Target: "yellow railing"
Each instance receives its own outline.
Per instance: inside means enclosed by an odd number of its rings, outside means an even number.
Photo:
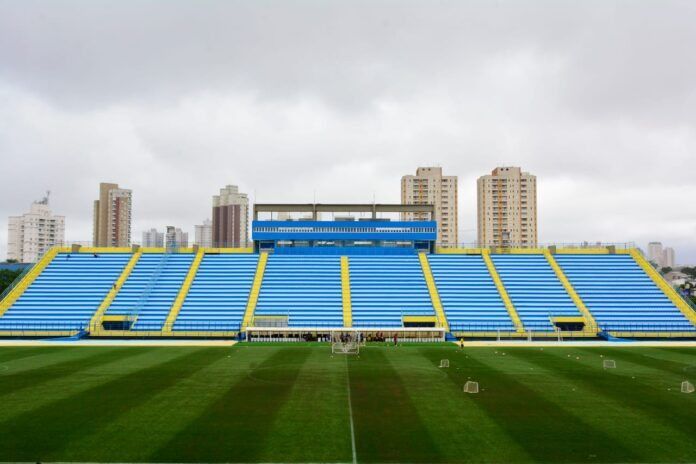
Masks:
[[[45,253],[41,259],[4,298],[0,304],[0,317],[15,303],[24,292],[36,279],[54,259],[59,252],[67,250],[59,247],[55,247]]]
[[[165,329],[163,331],[170,333],[186,298],[204,256],[204,249],[200,248],[197,252],[195,257],[190,267],[187,275],[173,304],[168,315],[164,325]]]
[[[139,250],[133,254],[114,285],[110,290],[94,314],[90,321],[89,327],[90,331],[95,331],[101,329],[101,323],[105,313],[112,303],[118,293],[127,280],[143,253],[143,250]]]
[[[598,326],[593,316],[582,300],[579,296],[561,268],[549,250],[545,250],[544,255],[557,277],[583,317],[585,324],[585,328],[589,331],[596,333],[598,332]]]
[[[243,330],[251,324],[258,299],[268,258],[268,252],[262,252],[259,257],[256,272],[250,293],[241,328]]]
[[[352,327],[352,314],[351,295],[350,278],[349,261],[348,256],[341,256],[340,264],[341,264],[342,299],[343,307],[343,321],[344,327]]]
[[[517,331],[521,333],[524,332],[524,326],[507,292],[503,283],[498,274],[490,255],[489,250],[483,250],[482,257],[494,282],[496,287],[512,321]]]
[[[677,293],[664,279],[650,263],[644,258],[642,254],[635,249],[630,250],[630,254],[636,262],[652,280],[657,286],[670,300],[695,327],[696,325],[696,313]]]
[[[425,253],[419,253],[419,258],[422,270],[430,296],[433,308],[435,312],[438,322],[437,326],[445,329],[449,332],[449,326],[439,295],[436,284],[434,280],[427,256]]]

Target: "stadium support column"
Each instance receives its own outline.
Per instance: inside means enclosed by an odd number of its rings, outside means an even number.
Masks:
[[[596,333],[598,332],[598,326],[593,316],[582,300],[579,296],[561,268],[558,264],[549,249],[545,249],[543,253],[547,261],[555,273],[557,277],[583,317],[585,321],[586,330]]]
[[[265,252],[260,254],[254,279],[247,304],[240,331],[245,330],[251,324],[258,300],[262,284],[269,253]]]
[[[490,250],[484,249],[482,252],[482,257],[488,269],[489,273],[493,280],[501,298],[518,333],[524,333],[524,326],[505,288],[503,283],[498,274],[490,255]]]
[[[101,329],[101,323],[104,315],[123,286],[129,277],[143,253],[142,247],[132,254],[132,256],[114,285],[104,299],[92,317],[89,324],[88,331],[91,333],[99,332]]]
[[[172,306],[162,329],[163,334],[172,335],[174,324],[181,309],[199,268],[204,256],[204,248],[200,247],[197,251],[196,255],[189,269],[188,273]]]
[[[26,289],[30,287],[36,279],[54,259],[60,251],[69,252],[70,248],[64,249],[59,247],[55,247],[46,252],[39,262],[34,265],[24,276],[16,286],[11,289],[0,303],[0,317],[16,302]]]
[[[449,326],[439,295],[436,284],[434,280],[427,256],[427,254],[421,252],[419,255],[419,259],[431,300],[432,305],[438,322],[438,327],[444,328],[449,333]]]
[[[696,326],[696,313],[678,294],[665,280],[657,271],[643,256],[637,249],[633,248],[629,252],[634,261],[638,264],[657,286],[694,326]]]
[[[340,264],[341,266],[342,299],[343,307],[343,323],[344,327],[352,327],[352,312],[351,297],[350,280],[349,261],[348,256],[341,256]]]

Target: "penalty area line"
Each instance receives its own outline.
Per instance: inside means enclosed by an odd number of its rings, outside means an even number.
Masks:
[[[352,457],[352,463],[357,464],[356,441],[355,439],[354,424],[352,405],[351,393],[350,382],[350,377],[348,363],[348,359],[346,356],[346,383],[348,403],[349,410],[350,428],[351,435]]]

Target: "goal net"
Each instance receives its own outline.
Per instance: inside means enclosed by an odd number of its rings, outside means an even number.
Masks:
[[[359,354],[360,345],[364,343],[362,335],[358,332],[334,332],[331,337],[332,343],[332,354]]]
[[[447,359],[441,359],[439,367],[442,368],[449,368],[450,366],[449,360]]]
[[[681,392],[684,393],[692,393],[696,390],[694,386],[691,382],[687,381],[683,381],[681,385]]]
[[[467,381],[464,386],[463,391],[466,393],[478,393],[479,391],[479,386],[478,382],[471,381]]]
[[[603,368],[605,369],[616,368],[616,362],[613,360],[604,360],[603,363]]]

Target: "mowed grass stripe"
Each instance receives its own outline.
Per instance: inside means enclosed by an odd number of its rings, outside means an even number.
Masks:
[[[463,376],[459,371],[466,368],[465,364],[467,357],[463,351],[453,348],[444,349],[440,347],[415,347],[406,347],[415,353],[411,356],[400,361],[404,364],[399,371],[422,417],[445,460],[451,462],[512,462],[533,461],[526,452],[507,432],[500,424],[492,419],[477,401],[477,396],[463,393]],[[439,368],[441,359],[449,359],[450,368]],[[408,366],[414,366],[415,370],[411,371]]]
[[[0,347],[0,364],[6,363],[44,354],[46,353],[46,349],[39,347]],[[4,367],[0,366],[0,374],[2,371]]]
[[[109,417],[110,421],[104,421],[72,439],[61,455],[70,461],[125,462],[141,462],[149,460],[149,456],[160,444],[164,443],[197,416],[198,412],[206,407],[208,403],[201,404],[195,401],[200,396],[207,398],[206,392],[220,391],[220,383],[229,381],[230,376],[219,381],[218,377],[224,375],[230,349],[225,347],[211,347],[209,348],[197,348],[195,355],[181,357],[177,368],[160,371],[162,376],[169,377],[170,382],[166,387],[146,392],[147,400],[133,405]]]
[[[55,362],[49,363],[44,362],[40,364],[32,363],[23,370],[11,370],[4,375],[0,374],[0,396],[17,392],[25,388],[34,387],[59,378],[75,375],[83,371],[102,364],[116,361],[136,355],[138,351],[128,351],[121,349],[107,349],[103,350],[83,349],[83,351],[76,351],[58,352],[54,354],[57,359],[51,359]]]
[[[278,449],[266,449],[268,438],[273,429],[276,416],[291,393],[295,380],[312,350],[301,347],[255,347],[268,357],[245,373],[240,373],[241,378],[224,392],[220,398],[200,413],[199,417],[190,423],[150,456],[151,461],[168,462],[259,462],[260,456],[276,455],[275,461],[283,461],[286,445]]]
[[[359,359],[349,359],[349,382],[351,390],[353,415],[355,427],[357,458],[358,462],[441,462],[443,459],[428,429],[422,420],[402,380],[390,362],[388,350],[403,350],[400,348],[369,347],[362,350]]]
[[[344,356],[332,356],[330,346],[305,348],[311,352],[299,372],[286,402],[282,405],[276,417],[271,431],[268,435],[266,445],[258,460],[266,462],[276,462],[280,460],[287,462],[351,462],[352,456],[350,422],[347,393],[347,361]],[[283,450],[282,454],[278,455],[278,450]],[[292,443],[293,447],[288,447],[288,443]]]
[[[138,404],[146,402],[157,391],[165,389],[182,376],[195,372],[190,366],[206,349],[187,350],[172,349],[157,351],[158,356],[153,365],[148,365],[121,376],[116,366],[111,380],[65,398],[47,404],[39,409],[22,414],[0,425],[0,461],[52,461],[65,460],[68,450],[72,451],[73,460],[90,461],[89,449],[84,456],[69,449],[70,442],[86,433],[111,421],[116,417]],[[72,377],[74,382],[79,384],[80,373]]]
[[[605,395],[603,390],[594,388],[586,383],[578,381],[573,374],[576,364],[580,362],[575,358],[581,353],[574,351],[560,351],[566,355],[550,359],[547,354],[537,348],[506,350],[506,359],[498,358],[502,365],[510,363],[521,369],[533,369],[529,374],[517,375],[518,379],[537,391],[548,394],[548,398],[559,406],[569,411],[612,438],[622,449],[630,449],[633,455],[632,460],[655,462],[664,461],[668,455],[653,443],[658,440],[664,446],[674,447],[680,444],[679,434],[675,434],[672,428],[655,422],[650,415],[631,407],[611,396]],[[596,359],[595,376],[605,375],[598,352],[592,357]],[[553,378],[553,385],[538,382],[535,376],[540,373]],[[626,384],[616,384],[615,388],[625,388]],[[627,455],[624,460],[630,460]],[[566,356],[572,353],[571,358]]]
[[[610,437],[586,422],[583,418],[575,416],[552,402],[547,396],[555,394],[553,376],[535,374],[535,381],[547,385],[548,394],[539,393],[518,380],[518,376],[526,375],[518,371],[513,374],[502,367],[493,349],[467,349],[468,358],[465,363],[466,368],[457,375],[462,386],[471,375],[473,381],[478,381],[481,391],[476,395],[476,400],[487,412],[536,462],[617,462],[634,461],[636,457],[632,451],[623,447]]]

